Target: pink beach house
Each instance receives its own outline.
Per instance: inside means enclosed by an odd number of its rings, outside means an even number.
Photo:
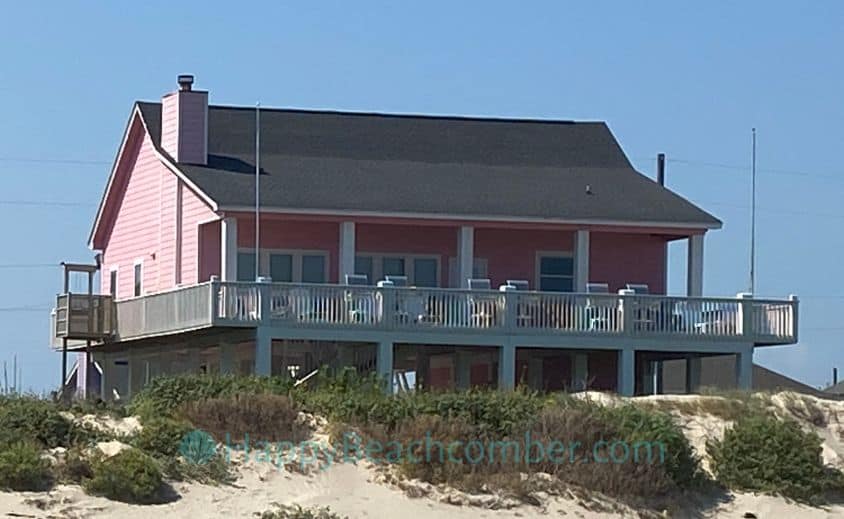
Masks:
[[[750,388],[754,347],[797,342],[797,300],[760,300],[747,293],[731,297],[703,297],[703,251],[706,233],[722,226],[718,219],[633,168],[606,123],[332,112],[209,105],[209,92],[194,89],[192,76],[180,76],[178,89],[158,101],[134,104],[88,240],[96,265],[66,265],[68,277],[81,272],[100,282],[87,293],[61,293],[54,314],[55,344],[78,360],[77,377],[89,383],[93,372],[103,396],[127,398],[160,374],[190,372],[306,376],[325,367],[352,367],[389,377],[395,390],[431,387],[512,386],[521,383],[543,390],[597,388],[627,394],[659,392],[665,361],[683,361],[688,389],[694,391],[702,357],[735,354],[736,385]],[[666,297],[666,246],[677,239],[688,243],[687,295]],[[256,159],[259,163],[260,200],[256,222]]]

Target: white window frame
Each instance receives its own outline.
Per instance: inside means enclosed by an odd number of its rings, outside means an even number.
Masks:
[[[132,280],[132,297],[143,297],[145,292],[144,273],[145,269],[144,262],[144,258],[139,258],[134,260],[133,264],[132,273],[133,273]],[[139,265],[140,267],[140,286],[138,291],[139,295],[135,295],[135,288],[137,284],[138,280],[136,278],[136,270]]]
[[[373,279],[367,281],[373,285],[378,281],[383,279],[383,258],[400,258],[404,260],[405,266],[405,274],[411,287],[415,285],[415,271],[413,268],[413,261],[417,259],[432,259],[436,261],[437,274],[436,287],[442,287],[443,272],[442,271],[442,258],[440,254],[406,253],[398,252],[394,253],[388,252],[377,252],[379,253],[361,251],[357,251],[354,257],[368,257],[372,258],[372,273]]]
[[[330,277],[330,256],[329,251],[324,250],[298,249],[291,249],[261,248],[259,251],[259,276],[270,277],[270,255],[275,254],[292,255],[292,283],[302,283],[302,265],[304,256],[320,256],[324,258],[324,278],[328,284]],[[255,248],[238,248],[238,253],[245,253],[254,254]]]
[[[543,250],[541,251],[536,251],[535,264],[535,284],[536,290],[541,290],[541,260],[548,257],[557,258],[570,258],[572,261],[572,292],[576,292],[575,280],[574,255],[574,251],[555,251]],[[565,276],[556,276],[560,278]]]

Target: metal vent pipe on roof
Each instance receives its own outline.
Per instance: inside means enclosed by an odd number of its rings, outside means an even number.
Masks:
[[[665,153],[659,153],[657,157],[657,181],[659,185],[664,186],[665,184]]]
[[[183,74],[178,76],[178,83],[180,91],[192,91],[192,85],[194,82],[194,76],[187,74]]]

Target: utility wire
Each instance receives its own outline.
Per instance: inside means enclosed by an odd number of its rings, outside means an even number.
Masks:
[[[97,204],[72,201],[49,201],[27,200],[0,200],[0,205],[27,206],[52,207],[93,207]]]
[[[111,165],[112,163],[107,161],[76,159],[41,158],[27,157],[0,157],[0,161],[5,162],[39,163],[75,164],[78,165]]]
[[[60,263],[23,263],[19,264],[0,264],[0,269],[19,269],[42,268],[56,268],[60,267]]]

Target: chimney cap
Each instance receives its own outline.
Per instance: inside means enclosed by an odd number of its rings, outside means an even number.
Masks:
[[[190,74],[180,74],[177,79],[179,87],[179,90],[184,91],[188,91],[192,90],[192,86],[194,81],[194,76]]]

